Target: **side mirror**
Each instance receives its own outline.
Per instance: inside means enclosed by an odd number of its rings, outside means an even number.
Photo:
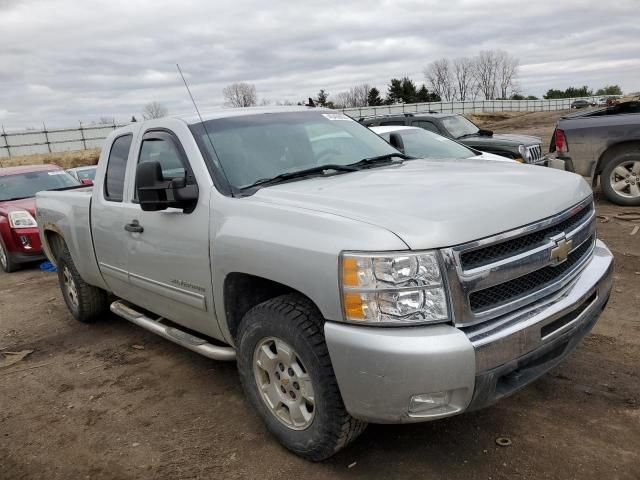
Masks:
[[[159,162],[145,162],[138,165],[136,171],[136,187],[137,197],[143,211],[155,211],[164,210],[170,207],[177,208],[181,208],[187,213],[193,211],[197,202],[199,192],[196,184],[187,184],[186,178],[181,178],[169,180],[164,179],[161,166]]]
[[[84,185],[88,185],[86,186],[93,185],[93,180],[86,178],[88,179],[82,179],[81,182]]]
[[[390,142],[389,142],[392,146],[398,150],[403,153],[405,153],[404,148],[404,143],[402,138],[400,134],[396,132],[391,132],[390,135]]]

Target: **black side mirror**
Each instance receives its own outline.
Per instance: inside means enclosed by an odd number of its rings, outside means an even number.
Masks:
[[[145,162],[138,165],[136,171],[136,187],[137,197],[143,211],[155,211],[164,210],[170,207],[184,209],[185,213],[193,211],[197,202],[199,192],[196,184],[188,184],[185,177],[169,180],[165,180],[162,173],[161,163],[153,161],[154,162]]]
[[[390,135],[390,139],[389,143],[395,148],[400,151],[400,152],[405,153],[404,148],[404,143],[402,138],[400,134],[396,132],[391,132]]]

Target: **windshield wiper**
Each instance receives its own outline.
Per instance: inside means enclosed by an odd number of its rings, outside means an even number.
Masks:
[[[473,136],[479,134],[479,130],[476,132],[472,133],[464,134],[458,137],[455,138],[459,139],[466,138],[466,137]]]
[[[403,160],[413,159],[414,157],[409,156],[401,153],[392,153],[388,154],[366,158],[354,163],[347,165],[350,167],[359,168],[379,163],[389,163],[394,162],[393,158],[399,158]]]
[[[318,174],[322,174],[326,171],[354,172],[359,169],[351,165],[328,164],[292,172],[288,172],[280,174],[274,177],[257,180],[257,181],[247,186],[241,188],[240,190],[246,190],[260,186],[271,185],[283,182],[284,181]]]

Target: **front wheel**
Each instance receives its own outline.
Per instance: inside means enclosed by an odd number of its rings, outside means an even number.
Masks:
[[[0,267],[4,272],[9,273],[13,272],[19,269],[19,264],[13,261],[10,255],[3,242],[2,238],[0,238]]]
[[[603,191],[605,195],[610,201],[619,205],[628,206],[640,206],[640,149],[623,152],[612,159],[605,165],[601,175],[601,182]]]
[[[351,417],[345,408],[338,387],[323,334],[323,319],[313,304],[303,297],[296,295],[285,295],[265,302],[255,307],[246,314],[239,328],[237,346],[237,362],[242,385],[251,404],[261,417],[269,430],[285,447],[308,460],[319,461],[328,458],[355,439],[365,428],[367,424]]]

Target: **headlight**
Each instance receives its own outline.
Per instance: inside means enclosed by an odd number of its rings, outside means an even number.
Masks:
[[[9,224],[11,228],[24,228],[37,227],[36,221],[28,211],[12,211],[14,212],[9,212],[8,216]]]
[[[436,252],[363,254],[346,252],[342,255],[340,264],[342,299],[345,321],[369,324],[411,324],[444,322],[448,320],[447,298]]]
[[[519,145],[518,150],[521,156],[526,163],[530,162],[531,156],[531,155],[528,149],[523,145]]]

